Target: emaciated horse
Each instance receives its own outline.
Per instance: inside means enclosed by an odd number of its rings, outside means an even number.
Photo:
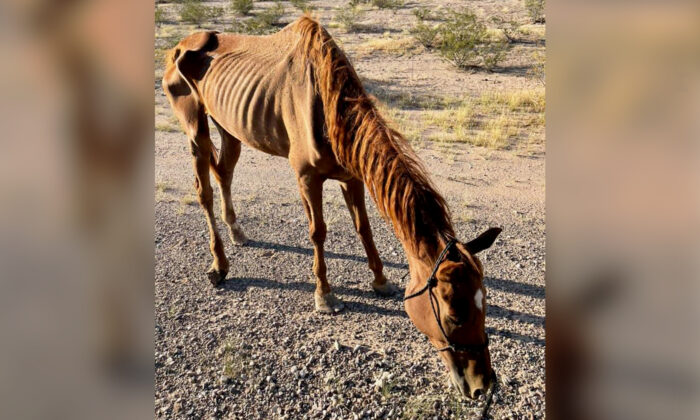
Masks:
[[[397,289],[387,281],[373,240],[364,202],[364,190],[366,186],[379,211],[392,225],[408,256],[411,278],[406,290],[405,308],[412,321],[439,351],[455,385],[463,394],[474,397],[486,390],[493,377],[485,329],[486,293],[482,282],[484,269],[475,254],[491,246],[500,232],[497,228],[489,229],[474,240],[464,243],[456,241],[446,202],[433,186],[416,155],[402,136],[388,125],[378,111],[346,56],[323,27],[309,16],[303,16],[274,35],[260,36],[200,32],[188,36],[168,53],[163,81],[163,88],[189,140],[195,174],[195,186],[208,223],[213,264],[207,275],[215,286],[227,276],[229,265],[216,225],[209,174],[211,169],[217,179],[222,197],[222,215],[234,243],[243,244],[247,239],[236,219],[230,192],[233,172],[241,151],[241,143],[270,154],[287,157],[296,175],[314,249],[315,307],[320,312],[333,313],[342,310],[343,304],[332,292],[327,278],[324,257],[325,225],[322,212],[322,185],[327,178],[339,181],[356,230],[367,253],[369,267],[374,274],[373,289],[380,295],[390,295]],[[220,153],[215,150],[209,135],[207,116],[212,119],[222,138]]]

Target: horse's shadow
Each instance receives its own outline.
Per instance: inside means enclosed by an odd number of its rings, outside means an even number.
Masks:
[[[362,298],[365,302],[361,302],[356,299],[343,299],[346,306],[345,311],[360,313],[372,313],[403,318],[408,318],[403,309],[395,309],[366,302],[367,300],[400,302],[404,293],[400,292],[391,297],[379,298],[371,289],[361,289],[339,285],[332,285],[333,292],[342,297]],[[244,292],[250,288],[275,289],[282,291],[298,291],[308,293],[311,298],[315,289],[313,282],[295,281],[280,281],[259,277],[243,277],[227,280],[219,286],[221,290],[232,293]],[[515,293],[537,298],[544,298],[545,291],[544,287],[500,278],[487,277],[483,280],[487,288],[494,288],[509,293]],[[491,304],[487,310],[487,317],[514,320],[544,327],[545,321],[544,317],[511,310],[500,306]],[[309,256],[313,255],[313,249],[262,241],[250,241],[246,247],[295,253]],[[513,339],[523,342],[544,346],[544,340],[534,337],[523,335],[506,330],[498,330],[491,328],[486,328],[489,334]],[[366,257],[348,254],[331,252],[327,251],[325,257],[367,263]],[[395,268],[408,269],[407,265],[403,263],[384,262],[385,266]]]
[[[281,244],[263,241],[251,241],[246,244],[246,247],[256,248],[295,253],[309,256],[313,256],[313,250],[309,248]],[[367,258],[355,255],[325,251],[323,256],[326,258],[347,260],[368,264]],[[404,263],[387,262],[383,260],[384,267],[387,267],[401,269],[408,269],[408,265]]]
[[[314,294],[315,286],[312,282],[301,282],[297,281],[289,282],[281,282],[265,278],[253,277],[243,277],[245,278],[229,279],[223,283],[219,288],[225,291],[241,293],[250,288],[273,289],[284,291],[300,291],[308,293],[310,297]],[[352,300],[343,299],[347,311],[361,313],[374,313],[382,315],[406,318],[407,316],[404,311]],[[346,287],[337,285],[332,287],[333,292],[342,297],[347,296],[360,297],[364,299],[379,299],[373,291]],[[401,301],[400,294],[390,297],[380,299],[395,301]]]

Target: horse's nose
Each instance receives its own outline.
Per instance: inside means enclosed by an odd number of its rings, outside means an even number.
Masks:
[[[475,388],[471,390],[471,395],[473,399],[477,399],[480,395],[484,394],[484,389],[482,388]]]

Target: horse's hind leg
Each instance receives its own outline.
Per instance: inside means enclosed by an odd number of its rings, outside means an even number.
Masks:
[[[356,231],[365,249],[367,255],[369,268],[372,270],[375,278],[372,283],[372,287],[376,293],[382,296],[389,296],[395,293],[397,290],[395,286],[388,282],[383,273],[383,265],[373,240],[372,233],[367,214],[364,198],[364,184],[358,180],[352,180],[340,183],[342,192],[348,208],[351,214]]]
[[[227,225],[231,241],[236,245],[244,245],[248,240],[241,227],[237,222],[231,196],[231,188],[233,173],[241,152],[241,142],[226,131],[215,121],[214,122],[221,136],[221,148],[218,161],[212,166],[220,188],[221,196],[221,207],[222,217]]]
[[[203,111],[200,111],[196,119],[196,125],[191,119],[185,123],[189,128],[188,132],[190,149],[193,157],[193,164],[195,175],[195,187],[197,191],[199,202],[205,213],[210,237],[210,248],[213,258],[213,263],[207,274],[211,283],[215,286],[225,279],[229,269],[229,264],[224,251],[224,247],[217,230],[213,207],[213,192],[210,182],[209,172],[214,150],[210,139],[207,119]]]
[[[326,274],[326,266],[324,256],[324,244],[326,236],[326,226],[323,219],[322,200],[323,179],[315,175],[299,175],[298,181],[303,205],[309,220],[309,234],[314,247],[314,258],[313,269],[316,281],[316,290],[314,296],[316,310],[323,313],[336,313],[342,310],[344,307],[343,303],[335,297],[330,288]]]

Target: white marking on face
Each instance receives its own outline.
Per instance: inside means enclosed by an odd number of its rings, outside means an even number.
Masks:
[[[475,303],[477,308],[481,311],[483,311],[483,293],[481,289],[478,289],[474,297]]]

